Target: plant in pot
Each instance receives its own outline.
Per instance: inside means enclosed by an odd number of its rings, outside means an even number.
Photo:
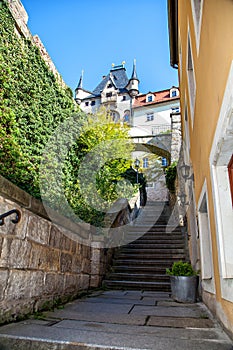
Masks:
[[[198,273],[193,269],[192,265],[188,262],[179,261],[173,263],[171,269],[167,268],[166,273],[170,276],[171,286],[172,297],[175,301],[183,303],[192,303],[196,302],[197,298],[198,282]]]

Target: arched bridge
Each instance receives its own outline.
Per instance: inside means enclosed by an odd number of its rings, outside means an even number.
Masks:
[[[149,135],[143,136],[131,136],[132,139],[135,144],[136,145],[135,150],[136,151],[148,152],[156,154],[166,158],[168,161],[168,163],[170,163],[171,157],[171,148],[172,134],[170,133],[168,134]]]

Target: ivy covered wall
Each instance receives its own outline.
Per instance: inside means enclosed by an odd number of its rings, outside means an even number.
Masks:
[[[40,54],[39,49],[30,41],[21,36],[16,32],[14,20],[5,2],[0,1],[0,118],[0,173],[14,183],[34,196],[39,197],[38,171],[43,149],[49,137],[58,124],[73,113],[76,108],[73,101],[72,92],[68,87],[61,87],[53,74],[48,68]]]

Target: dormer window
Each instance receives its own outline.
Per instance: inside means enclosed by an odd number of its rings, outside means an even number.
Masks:
[[[154,100],[154,95],[152,94],[148,94],[146,97],[146,102],[153,102]]]
[[[110,82],[107,86],[107,88],[112,88],[112,84]]]
[[[171,99],[172,97],[176,97],[179,96],[179,92],[177,88],[172,88],[170,91],[170,95]]]
[[[112,92],[108,93],[106,93],[106,96],[107,98],[112,97]]]

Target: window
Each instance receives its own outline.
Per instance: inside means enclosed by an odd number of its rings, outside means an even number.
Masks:
[[[144,158],[143,159],[143,168],[148,168],[149,166],[149,161],[147,157],[146,157]]]
[[[122,101],[125,101],[126,100],[126,96],[123,96],[122,99]]]
[[[172,113],[179,113],[180,112],[180,108],[178,107],[172,107]]]
[[[170,89],[170,98],[179,96],[179,90],[177,88],[174,88]]]
[[[91,101],[91,106],[93,106],[97,103],[95,101]]]
[[[146,97],[146,102],[153,102],[154,100],[154,95],[151,93],[149,93]]]
[[[172,92],[172,97],[176,97],[177,96],[177,92],[178,91],[174,90]]]
[[[112,97],[112,92],[108,93],[106,93],[106,97],[109,98],[107,97]]]
[[[228,165],[228,170],[230,185],[231,194],[232,202],[232,207],[233,205],[233,154],[231,158],[231,159]]]
[[[89,102],[85,102],[85,106],[89,106]]]
[[[130,119],[130,111],[128,110],[127,109],[124,113],[123,122],[125,123],[129,123]]]
[[[148,102],[152,102],[152,96],[150,96],[152,95],[148,96]]]
[[[153,121],[154,119],[154,114],[152,113],[148,114],[147,115],[147,121]]]
[[[112,88],[112,84],[110,82],[107,86],[107,88]]]

